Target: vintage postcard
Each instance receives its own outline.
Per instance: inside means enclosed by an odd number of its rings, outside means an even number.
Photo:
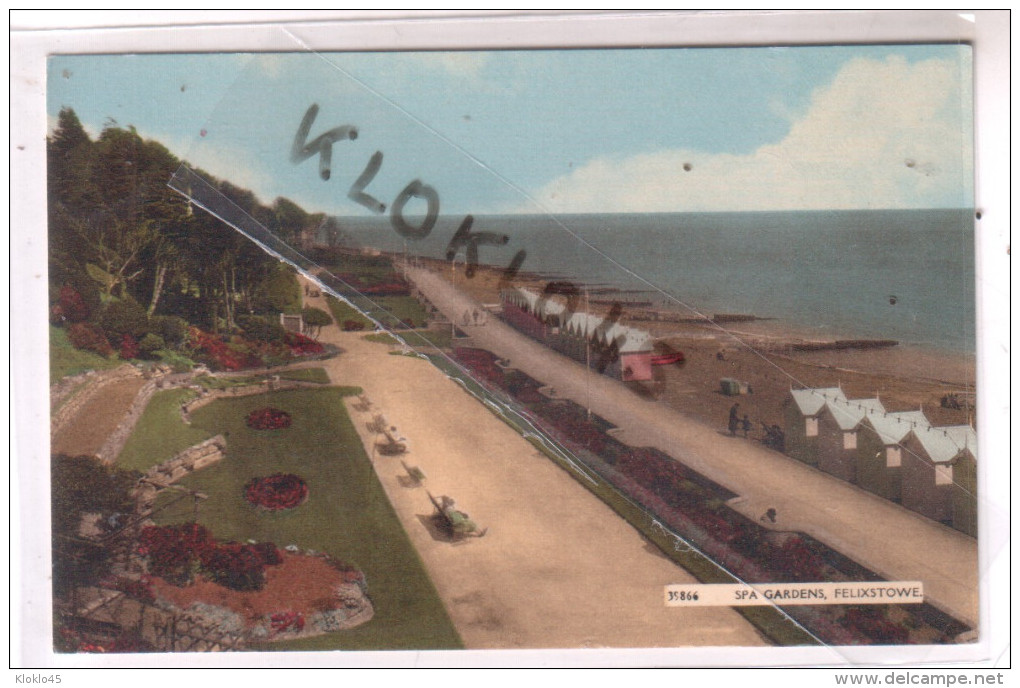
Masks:
[[[954,40],[617,45],[352,47],[314,41],[298,27],[280,27],[267,48],[56,50],[45,55],[45,262],[37,282],[48,322],[48,452],[33,463],[48,468],[49,540],[50,661],[140,653],[305,652],[645,649],[676,651],[668,663],[767,664],[792,647],[817,664],[885,662],[892,647],[905,662],[977,658],[988,644],[981,550],[988,500],[987,420],[977,371],[975,123],[974,45]]]

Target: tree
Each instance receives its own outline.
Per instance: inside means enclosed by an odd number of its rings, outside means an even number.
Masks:
[[[279,264],[274,272],[263,283],[259,292],[258,308],[264,312],[281,313],[299,313],[301,309],[301,290],[300,285],[292,268],[283,264]]]
[[[280,238],[293,246],[294,240],[299,238],[309,223],[310,215],[294,202],[286,198],[278,197],[274,202],[272,209],[273,213],[273,223],[269,228]]]
[[[318,338],[321,328],[330,325],[333,321],[329,314],[323,310],[309,306],[302,309],[302,316],[305,326],[310,328],[310,335],[314,338]]]
[[[115,514],[131,514],[134,508],[131,491],[137,482],[137,475],[127,471],[108,467],[94,457],[58,454],[51,458],[51,498],[53,545],[53,577],[54,593],[61,598],[76,587],[86,586],[102,578],[109,570],[109,553],[95,543],[81,537],[79,532],[84,514],[98,514],[101,522]]]
[[[146,269],[145,253],[165,237],[168,226],[181,222],[187,213],[187,203],[165,185],[178,162],[162,145],[142,140],[134,129],[107,128],[90,148],[88,181],[77,174],[54,170],[52,177],[63,200],[55,210],[55,224],[72,238],[68,247],[76,253],[75,259],[99,285],[106,296],[124,296],[131,285]],[[80,138],[68,116],[68,131],[57,130],[51,147],[54,159],[59,159],[61,148]],[[61,188],[62,180],[85,187],[87,193],[77,193]]]

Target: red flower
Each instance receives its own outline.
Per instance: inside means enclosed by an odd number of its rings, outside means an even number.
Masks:
[[[304,629],[305,621],[302,612],[290,611],[277,613],[270,615],[270,621],[271,629],[274,635],[292,629],[300,632]]]
[[[308,495],[308,487],[304,480],[295,475],[278,473],[265,477],[252,479],[245,486],[245,496],[248,502],[265,509],[274,510],[280,510],[294,508],[304,502]]]
[[[91,323],[73,323],[67,330],[68,339],[75,348],[94,352],[104,357],[111,355],[113,350],[101,328]]]
[[[197,524],[191,523],[177,526],[150,526],[145,528],[140,536],[138,552],[148,557],[149,571],[170,583],[183,586],[191,583],[191,575],[197,564],[209,580],[235,590],[245,591],[261,589],[265,581],[264,570],[266,566],[280,564],[282,559],[274,543],[243,544],[214,542],[208,530]],[[141,596],[148,590],[147,581],[129,582],[130,589],[124,592],[134,592]]]
[[[324,352],[324,347],[318,342],[310,338],[295,332],[287,331],[285,334],[284,341],[292,353],[299,356],[318,354]]]
[[[289,427],[291,423],[291,416],[287,412],[277,409],[269,407],[265,407],[251,412],[248,416],[246,421],[248,426],[254,429],[261,430],[271,430]]]
[[[191,581],[191,564],[205,550],[215,546],[209,531],[202,526],[194,523],[175,526],[149,526],[143,529],[139,539],[138,552],[148,558],[150,572],[172,583],[184,585]]]
[[[123,334],[121,341],[121,345],[119,353],[119,357],[124,360],[136,359],[139,355],[139,348],[136,340],[129,334]]]
[[[59,302],[57,305],[63,318],[72,323],[82,322],[88,319],[90,314],[88,306],[85,303],[79,292],[69,285],[66,284],[61,287],[59,294]]]

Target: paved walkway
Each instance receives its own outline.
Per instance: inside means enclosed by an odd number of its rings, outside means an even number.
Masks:
[[[692,576],[669,560],[609,508],[431,364],[416,357],[389,354],[394,346],[364,340],[364,333],[342,332],[332,325],[321,332],[320,340],[343,347],[343,355],[323,362],[334,384],[361,386],[373,406],[362,411],[358,398],[350,399],[347,407],[375,465],[375,470],[467,648],[478,649],[628,647],[748,646],[765,644],[755,629],[729,608],[665,608],[663,585],[695,581]],[[482,527],[489,528],[486,536],[452,543],[435,534],[428,522],[433,510],[425,490],[436,496],[448,495]],[[371,450],[378,439],[365,427],[379,413],[405,439],[410,450],[402,457],[383,456]],[[411,483],[400,459],[426,473],[424,487]],[[308,303],[325,309],[325,301],[312,297]]]
[[[483,325],[462,327],[475,345],[491,351],[532,377],[555,388],[557,395],[584,405],[590,403],[591,411],[624,430],[622,438],[631,443],[656,447],[746,499],[737,508],[755,520],[771,506],[779,513],[777,528],[806,532],[889,580],[923,581],[927,601],[974,627],[978,617],[978,582],[977,545],[974,539],[778,453],[741,439],[728,437],[659,403],[642,399],[616,381],[602,375],[588,374],[585,367],[533,341],[494,317]],[[423,268],[408,268],[407,275],[441,312],[458,324],[464,312],[481,306],[442,278]]]
[[[109,437],[117,428],[131,407],[138,393],[146,381],[140,377],[131,377],[112,382],[104,386],[77,411],[58,431],[52,439],[51,452],[72,455],[92,455],[98,453]],[[78,394],[86,393],[82,389]],[[96,384],[91,381],[85,384]]]

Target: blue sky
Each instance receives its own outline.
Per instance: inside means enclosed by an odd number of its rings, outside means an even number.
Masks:
[[[93,135],[111,120],[163,142],[178,155],[269,200],[282,194],[313,210],[339,215],[370,213],[347,198],[347,191],[375,151],[383,152],[382,168],[366,191],[389,205],[407,183],[417,178],[438,190],[443,213],[693,211],[970,206],[973,198],[970,50],[965,46],[908,46],[595,50],[432,53],[261,54],[54,56],[49,64],[48,111],[52,121],[62,106],[72,106]],[[332,179],[320,180],[314,159],[294,165],[287,158],[299,121],[313,102],[320,108],[310,136],[343,124],[358,126],[359,138],[334,144]]]

